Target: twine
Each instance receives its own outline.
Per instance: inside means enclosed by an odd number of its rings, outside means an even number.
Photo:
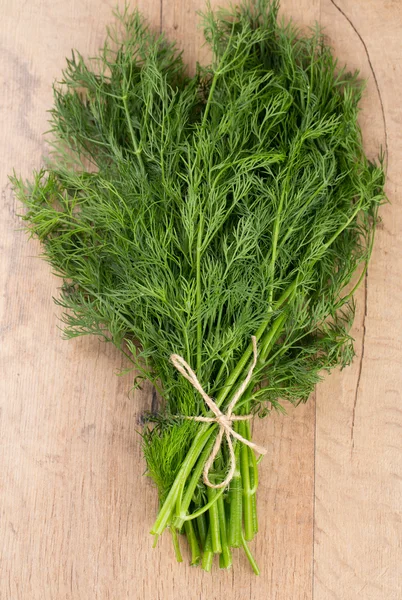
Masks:
[[[220,409],[213,399],[209,397],[201,385],[196,375],[184,358],[176,354],[171,355],[170,360],[183,377],[185,377],[200,394],[204,400],[209,409],[214,413],[215,417],[191,416],[186,418],[193,420],[208,423],[218,423],[219,429],[213,448],[209,457],[204,466],[203,477],[204,483],[211,488],[217,489],[225,487],[229,484],[235,474],[236,464],[236,459],[232,439],[234,438],[241,442],[260,454],[266,454],[267,450],[243,437],[232,428],[232,421],[243,421],[252,419],[254,415],[232,415],[234,408],[246,389],[251,379],[258,357],[256,336],[252,336],[253,356],[253,360],[247,373],[246,377],[228,405],[226,414],[222,413]],[[220,449],[224,435],[227,442],[230,458],[229,463],[230,467],[227,475],[223,482],[214,485],[209,479],[209,472]]]

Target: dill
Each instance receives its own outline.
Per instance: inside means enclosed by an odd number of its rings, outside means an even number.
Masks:
[[[190,422],[184,417],[207,414],[202,399],[172,365],[168,357],[175,352],[193,366],[204,389],[224,409],[245,377],[251,358],[251,335],[257,336],[259,356],[251,383],[236,408],[236,413],[266,415],[272,410],[283,410],[281,401],[305,402],[324,371],[349,364],[354,352],[349,332],[354,313],[352,280],[359,271],[361,282],[372,250],[378,208],[384,200],[384,169],[366,158],[357,118],[363,86],[357,75],[339,67],[318,28],[303,36],[292,24],[277,22],[277,0],[256,0],[228,10],[208,11],[202,16],[206,39],[214,54],[210,65],[197,67],[196,75],[190,78],[175,46],[150,31],[137,12],[121,12],[98,57],[87,61],[76,51],[68,61],[60,86],[55,86],[51,124],[53,147],[48,166],[36,173],[28,184],[14,175],[15,192],[27,208],[24,218],[31,234],[41,240],[46,258],[63,282],[59,299],[67,338],[88,334],[100,336],[124,352],[141,376],[155,384],[164,401],[159,414],[150,417],[141,437],[148,470],[159,490],[160,510],[151,532],[157,537],[169,526],[177,558],[181,560],[178,532],[187,535],[193,562],[209,570],[216,552],[222,569],[232,565],[232,548],[242,547],[255,572],[259,571],[247,545],[258,531],[255,497],[258,481],[257,460],[248,447],[236,444],[236,471],[228,490],[207,488],[200,477],[216,436],[216,424]],[[209,478],[216,482],[224,480],[228,463],[227,447],[222,447]],[[238,433],[250,440],[249,422],[235,422]]]

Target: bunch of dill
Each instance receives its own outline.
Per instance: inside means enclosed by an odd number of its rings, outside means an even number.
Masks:
[[[128,356],[143,377],[153,382],[163,400],[162,409],[143,430],[143,446],[149,474],[159,487],[160,510],[152,531],[157,537],[169,526],[178,559],[180,555],[178,532],[186,533],[193,562],[209,570],[216,553],[221,567],[230,567],[232,547],[243,547],[255,572],[259,571],[247,545],[258,530],[255,496],[259,480],[255,454],[240,441],[235,444],[236,472],[227,490],[207,487],[200,476],[217,434],[217,423],[199,423],[185,417],[208,414],[202,398],[169,361],[170,354],[178,353],[193,367],[202,386],[223,411],[248,371],[252,354],[251,335],[257,336],[258,361],[249,386],[234,410],[237,414],[267,414],[284,399],[296,404],[307,399],[323,370],[348,364],[354,353],[349,331],[353,316],[353,293],[363,277],[372,248],[378,207],[384,199],[382,167],[370,163],[364,154],[357,116],[362,85],[357,76],[339,68],[318,29],[304,37],[290,24],[277,23],[277,0],[257,0],[226,11],[204,14],[205,35],[213,53],[213,61],[190,78],[176,48],[150,32],[137,12],[120,14],[120,29],[111,29],[99,57],[86,62],[77,52],[68,60],[62,87],[54,90],[55,105],[52,113],[53,151],[48,167],[35,174],[30,184],[13,177],[18,196],[28,208],[24,217],[31,233],[42,241],[46,258],[64,282],[58,302],[63,308],[67,338],[91,333],[112,342]],[[210,473],[210,480],[220,483],[227,473],[229,457],[224,443]],[[245,438],[250,440],[250,421],[237,421],[232,426]],[[359,277],[351,292],[344,292],[359,266]]]

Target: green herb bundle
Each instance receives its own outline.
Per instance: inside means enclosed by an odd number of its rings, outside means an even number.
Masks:
[[[323,371],[348,364],[354,355],[349,329],[354,316],[353,293],[365,274],[372,247],[378,208],[384,199],[384,171],[365,157],[357,117],[362,85],[357,76],[339,68],[318,29],[305,37],[290,24],[277,23],[277,0],[256,0],[231,9],[203,14],[206,39],[214,55],[210,66],[198,66],[194,77],[188,77],[179,52],[161,36],[153,35],[137,13],[121,13],[118,28],[112,29],[98,58],[86,62],[77,52],[68,60],[61,88],[55,86],[52,116],[53,150],[48,167],[35,174],[30,184],[13,177],[16,192],[27,208],[25,217],[31,234],[41,239],[45,256],[64,283],[57,303],[63,306],[66,337],[93,334],[113,343],[132,361],[141,378],[151,380],[161,397],[161,411],[148,415],[142,438],[147,470],[159,488],[160,510],[151,532],[157,537],[169,527],[177,558],[181,560],[179,532],[187,536],[192,562],[210,571],[214,554],[219,554],[219,567],[230,567],[233,548],[242,547],[255,572],[259,570],[247,546],[258,530],[256,507],[258,472],[256,453],[234,438],[235,472],[228,486],[217,488],[207,485],[201,475],[220,428],[216,421],[198,422],[194,417],[213,417],[198,390],[171,364],[170,355],[177,354],[192,367],[205,393],[214,399],[223,414],[248,373],[253,356],[251,337],[257,338],[258,359],[250,381],[234,409],[235,416],[267,415],[285,399],[295,404],[306,401]],[[209,480],[217,485],[225,480],[231,461],[225,438],[209,472]],[[250,420],[233,420],[230,427],[245,439],[251,441]]]

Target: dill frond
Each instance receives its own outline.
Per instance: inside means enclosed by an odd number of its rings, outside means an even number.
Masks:
[[[46,168],[36,173],[29,184],[13,177],[16,193],[27,209],[24,218],[31,234],[41,240],[46,258],[63,283],[57,303],[64,307],[65,336],[100,335],[128,354],[142,375],[158,385],[163,398],[162,411],[142,434],[148,472],[160,489],[161,513],[153,532],[160,533],[167,524],[174,529],[182,516],[208,502],[205,487],[200,478],[186,507],[182,504],[197,466],[188,459],[202,426],[182,417],[206,414],[202,400],[168,360],[172,353],[180,354],[195,370],[204,389],[224,406],[245,369],[239,367],[249,351],[250,336],[259,338],[259,359],[250,388],[236,410],[264,415],[287,399],[295,404],[306,401],[324,371],[349,364],[353,356],[353,341],[349,333],[354,314],[353,294],[344,293],[359,272],[364,272],[372,250],[378,208],[384,199],[384,168],[366,159],[357,117],[363,86],[357,74],[340,69],[318,28],[305,37],[291,24],[277,22],[278,2],[258,0],[224,11],[207,10],[203,17],[206,39],[214,54],[210,65],[198,67],[195,77],[188,77],[179,51],[162,36],[152,34],[137,12],[119,14],[119,25],[110,31],[97,59],[86,60],[76,51],[68,61],[61,84],[55,86],[52,116],[53,151]],[[227,455],[224,447],[214,469],[217,480],[225,473]],[[225,497],[229,504],[236,501],[230,490]],[[247,532],[247,507],[242,515]]]

